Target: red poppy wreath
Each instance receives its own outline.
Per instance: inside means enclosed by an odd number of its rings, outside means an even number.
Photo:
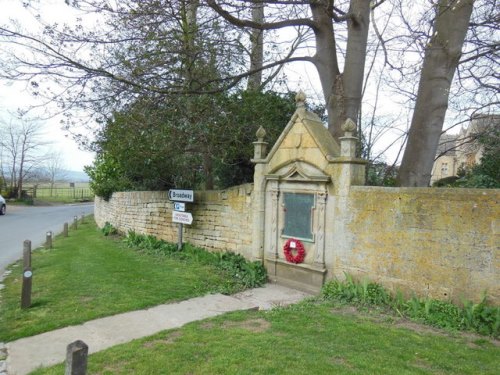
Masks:
[[[305,250],[303,244],[298,240],[292,238],[288,240],[285,244],[283,249],[286,260],[289,262],[297,264],[303,262],[305,257]]]

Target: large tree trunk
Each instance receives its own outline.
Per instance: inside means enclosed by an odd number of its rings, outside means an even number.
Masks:
[[[336,51],[336,44],[334,31],[331,17],[325,10],[325,5],[319,2],[312,2],[310,6],[314,22],[316,26],[314,29],[316,45],[316,52],[313,60],[318,73],[328,113],[329,122],[328,127],[331,133],[335,136],[335,123],[333,114],[339,99],[335,100],[335,84],[340,76]]]
[[[415,107],[407,142],[400,169],[398,178],[400,186],[420,187],[429,185],[432,168],[448,105],[449,92],[453,77],[458,64],[462,48],[469,24],[473,6],[474,0],[440,0],[437,7],[433,35],[427,46],[424,59]]]
[[[361,96],[363,83],[370,15],[370,0],[351,0],[348,17],[348,35],[344,68],[344,73],[340,74],[337,60],[335,38],[331,16],[325,10],[325,3],[315,2],[311,4],[311,11],[317,26],[315,30],[316,44],[315,64],[320,78],[328,113],[328,129],[337,141],[343,134],[341,126],[348,117],[357,122],[361,102]]]
[[[250,38],[251,42],[250,71],[257,71],[248,78],[247,89],[257,91],[259,90],[262,83],[262,78],[263,56],[263,38],[264,30],[252,29]],[[252,21],[260,24],[264,24],[264,4],[262,0],[256,0],[256,1],[252,8]]]

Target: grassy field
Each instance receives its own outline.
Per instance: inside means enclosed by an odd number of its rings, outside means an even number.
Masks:
[[[29,185],[25,187],[31,196],[36,200],[41,200],[51,202],[57,202],[70,203],[76,201],[80,201],[93,199],[94,195],[91,190],[88,183],[73,183],[70,187],[70,183],[58,183],[53,186],[49,184],[37,184],[37,186]]]
[[[287,308],[280,308],[266,312],[253,311],[232,313],[209,320],[189,324],[180,329],[167,331],[92,355],[89,359],[89,374],[267,374],[483,374],[498,374],[500,352],[499,348],[486,339],[468,336],[455,337],[421,326],[404,326],[382,316],[364,315],[349,309],[337,309],[327,303],[306,302]],[[33,374],[60,374],[64,372],[63,365],[37,371]]]

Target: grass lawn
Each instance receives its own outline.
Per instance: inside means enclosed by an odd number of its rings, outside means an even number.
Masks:
[[[385,321],[351,311],[335,309],[331,303],[306,302],[287,308],[281,308],[266,312],[249,311],[232,313],[205,321],[191,323],[178,330],[166,331],[148,338],[137,340],[90,356],[88,374],[95,374],[308,374],[498,374],[500,353],[499,348],[487,339],[464,335],[456,337],[424,327],[417,330],[400,327],[389,320]],[[48,369],[38,370],[32,374],[60,374],[64,372],[63,364]]]
[[[500,367],[500,347],[497,341],[469,334],[448,333],[401,320],[393,315],[380,314],[376,308],[361,313],[356,309],[317,299],[292,306],[266,311],[235,312],[204,321],[191,323],[179,329],[167,331],[91,355],[88,374],[332,374],[497,374]],[[21,272],[19,266],[12,268],[13,272],[5,281],[6,288],[0,291],[0,341],[7,341],[117,313],[139,309],[162,303],[181,300],[215,291],[233,281],[214,267],[193,258],[183,260],[130,249],[118,238],[106,237],[88,219],[75,230],[71,230],[68,238],[56,237],[53,250],[38,250],[33,253],[33,306],[25,311],[20,309]],[[36,370],[33,374],[60,374],[64,372],[63,364],[52,368]]]
[[[4,280],[5,288],[0,293],[0,341],[9,341],[26,336],[30,336],[65,326],[77,324],[93,319],[173,301],[183,300],[218,290],[221,285],[229,283],[226,278],[212,266],[146,254],[127,248],[122,241],[104,236],[88,218],[85,224],[80,224],[77,231],[71,230],[68,238],[56,237],[53,250],[38,250],[33,252],[32,260],[33,276],[32,307],[23,311],[20,307],[20,302],[22,278],[20,266],[14,266],[12,274]]]

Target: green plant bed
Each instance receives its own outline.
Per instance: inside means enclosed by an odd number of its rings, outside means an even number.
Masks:
[[[198,257],[180,254],[176,257],[168,257],[158,253],[143,251],[128,247],[119,236],[106,237],[88,219],[85,224],[79,224],[78,230],[71,230],[68,238],[56,237],[53,250],[34,250],[32,259],[33,277],[32,307],[22,311],[20,307],[22,277],[19,265],[11,266],[13,273],[4,280],[5,287],[0,293],[0,341],[8,341],[105,316],[185,299],[223,290],[239,290],[243,287],[240,280],[231,276],[226,272],[212,264],[202,261],[202,251],[195,251]]]
[[[384,308],[404,317],[423,323],[437,327],[452,330],[471,330],[483,335],[489,335],[498,339],[500,335],[500,307],[488,305],[486,294],[479,303],[473,303],[469,301],[465,301],[459,306],[449,301],[434,300],[429,298],[419,298],[415,296],[406,301],[400,292],[393,296],[380,285],[365,279],[356,281],[351,275],[345,274],[345,280],[332,280],[323,286],[321,295],[323,299],[343,304],[350,304],[358,306],[376,306]]]
[[[213,319],[191,323],[178,330],[167,331],[89,356],[89,374],[132,374],[136,375],[157,374],[379,374],[496,374],[500,350],[489,341],[466,338],[459,338],[396,327],[389,323],[374,322],[357,315],[338,312],[328,303],[305,302],[288,308],[280,308],[265,312],[250,311],[230,313]],[[36,371],[32,374],[60,374],[64,372],[63,365]]]

